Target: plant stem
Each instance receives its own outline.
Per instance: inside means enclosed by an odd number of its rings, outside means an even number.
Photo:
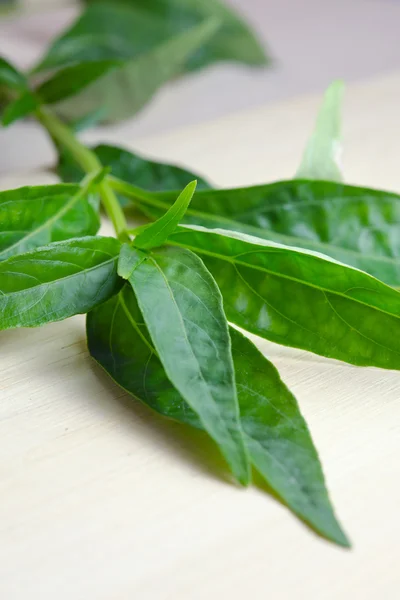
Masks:
[[[71,130],[50,111],[44,108],[41,108],[36,111],[36,116],[40,123],[45,127],[52,139],[69,151],[75,160],[86,173],[90,174],[103,168],[103,166],[94,153],[79,141]],[[99,190],[102,204],[108,216],[112,222],[117,236],[122,241],[129,241],[128,228],[124,213],[113,190],[106,179],[99,184]]]

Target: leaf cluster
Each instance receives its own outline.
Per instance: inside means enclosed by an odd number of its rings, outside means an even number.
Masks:
[[[196,69],[216,60],[233,59],[256,65],[265,58],[248,28],[224,6],[210,0],[137,0],[113,4],[91,2],[75,24],[54,43],[33,73],[45,78],[33,89],[31,76],[24,75],[2,58],[0,62],[0,83],[8,89],[11,99],[3,115],[4,125],[32,112],[50,134],[59,151],[58,172],[63,183],[0,192],[0,329],[39,326],[78,314],[87,314],[87,341],[90,354],[109,375],[130,394],[164,416],[207,432],[218,446],[238,483],[248,486],[254,468],[290,509],[320,534],[343,547],[349,544],[330,502],[319,458],[299,405],[273,365],[241,330],[281,344],[361,366],[400,370],[400,197],[396,194],[344,184],[337,160],[340,143],[340,82],[330,87],[295,179],[246,188],[217,190],[205,179],[178,166],[156,163],[122,148],[105,145],[87,149],[48,106],[54,103],[60,115],[88,119],[125,117],[144,105],[157,88],[174,74]],[[99,236],[101,206],[115,225],[116,237]],[[133,230],[128,223],[132,210],[140,213],[146,224]]]

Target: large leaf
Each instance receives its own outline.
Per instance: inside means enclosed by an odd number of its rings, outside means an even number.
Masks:
[[[101,144],[92,149],[103,166],[110,167],[113,176],[126,182],[134,184],[146,190],[155,191],[180,190],[196,178],[197,181],[197,190],[208,189],[212,187],[199,175],[175,165],[152,161],[126,149],[114,146]],[[57,171],[64,182],[79,182],[85,174],[74,161],[70,154],[61,149]],[[176,193],[167,197],[170,203],[164,203],[162,212],[166,211],[176,198]],[[171,199],[174,194],[174,200]]]
[[[228,320],[247,330],[279,344],[301,348],[330,358],[334,358],[361,366],[373,366],[391,369],[400,369],[400,293],[362,271],[344,265],[317,253],[285,246],[231,231],[213,230],[192,226],[172,234],[169,239],[171,243],[189,248],[202,255],[205,263],[215,278],[223,295],[225,310]]]
[[[12,257],[0,263],[0,329],[19,327],[36,327],[49,322],[61,320],[79,313],[85,313],[106,300],[119,289],[117,273],[117,258],[121,245],[115,238],[86,237],[67,241],[57,242],[28,253]]]
[[[244,232],[265,239],[321,252],[347,264],[366,271],[394,287],[400,287],[400,196],[394,193],[324,181],[291,180],[246,188],[222,190],[204,190],[196,193],[184,218],[183,223],[203,225],[210,228],[221,228]],[[121,181],[113,181],[112,184],[118,192],[133,199],[138,208],[151,218],[156,219],[170,207],[176,196],[171,192],[152,194]]]
[[[239,417],[239,411],[228,327],[223,310],[221,295],[213,279],[199,258],[188,250],[176,248],[161,248],[146,254],[131,247],[130,268],[126,252],[118,271],[132,286],[158,355],[164,367],[168,377],[197,415],[206,430],[219,446],[237,479],[244,484],[249,483],[250,473]]]
[[[304,152],[301,164],[297,172],[296,177],[300,179],[318,179],[334,181],[341,181],[342,177],[340,161],[341,157],[341,107],[344,85],[342,81],[335,81],[330,85],[325,94],[324,100],[317,119],[315,129],[308,143]]]
[[[147,226],[136,236],[134,241],[135,247],[139,248],[143,250],[150,249],[163,245],[168,238],[176,229],[183,217],[190,203],[196,188],[197,183],[195,180],[189,183],[179,195],[177,199],[170,209],[155,222]]]
[[[71,238],[97,234],[99,227],[99,219],[95,210],[88,200],[89,190],[78,185],[58,185],[27,187],[0,192],[0,260],[4,260],[10,256],[27,252],[36,247]]]
[[[220,25],[216,19],[209,19],[176,33],[164,30],[149,14],[138,15],[130,9],[113,3],[89,7],[72,28],[55,43],[36,70],[58,67],[68,67],[62,76],[54,76],[63,81],[62,86],[66,98],[74,92],[81,92],[57,105],[59,112],[69,118],[76,119],[96,109],[101,104],[107,120],[123,119],[132,115],[143,107],[160,87],[180,72],[188,57],[214,35]],[[53,100],[58,99],[57,84],[48,84]],[[108,63],[111,70],[103,68]],[[96,74],[90,76],[91,68]],[[79,77],[74,76],[79,69]]]
[[[292,510],[323,535],[340,544],[346,545],[347,541],[334,516],[325,487],[322,470],[310,434],[294,397],[283,383],[274,367],[256,348],[252,343],[235,329],[230,328],[232,347],[242,426],[252,462],[267,482]],[[90,353],[118,384],[153,409],[165,416],[202,429],[199,418],[173,386],[166,374],[155,349],[132,291],[127,285],[119,294],[89,313],[87,320],[87,339]]]
[[[194,27],[211,18],[217,18],[221,23],[221,27],[217,34],[208,40],[196,51],[189,56],[182,65],[182,71],[203,67],[216,61],[237,61],[252,65],[264,65],[267,61],[264,50],[254,34],[244,21],[229,8],[217,0],[129,0],[122,0],[107,3],[103,1],[90,3],[91,5],[69,32],[56,42],[41,65],[49,67],[64,65],[67,60],[97,60],[103,58],[129,58],[147,50],[172,35],[180,34],[190,27]]]

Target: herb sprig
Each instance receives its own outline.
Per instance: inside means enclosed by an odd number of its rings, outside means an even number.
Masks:
[[[123,118],[139,110],[161,84],[173,76],[223,58],[258,64],[265,59],[254,37],[235,15],[218,3],[175,0],[149,0],[122,4],[92,3],[73,26],[57,40],[31,74],[23,74],[4,59],[0,59],[0,83],[9,100],[2,117],[5,126],[29,114],[40,122],[59,151],[58,171],[64,183],[0,192],[0,329],[39,326],[87,312],[87,341],[90,354],[123,389],[164,416],[206,431],[218,445],[237,481],[247,486],[255,468],[286,505],[319,534],[344,547],[350,544],[332,509],[318,455],[297,402],[267,358],[234,325],[272,341],[362,366],[400,370],[400,235],[400,197],[396,194],[342,184],[338,164],[340,83],[329,90],[296,179],[240,189],[214,190],[205,179],[179,167],[152,162],[118,147],[88,148],[77,139],[75,117],[86,123]],[[114,226],[115,237],[98,236],[101,207]],[[133,230],[129,217],[132,206],[150,222]],[[131,35],[127,22],[143,28],[139,39]],[[182,26],[177,15],[191,15],[190,26]],[[154,22],[149,14],[150,3],[158,13]],[[163,17],[166,4],[172,11]]]

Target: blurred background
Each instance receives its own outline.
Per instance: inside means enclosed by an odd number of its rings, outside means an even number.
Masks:
[[[351,82],[390,72],[400,67],[399,25],[400,21],[400,2],[392,0],[256,0],[225,0],[242,14],[258,35],[272,60],[268,68],[249,68],[239,64],[219,63],[175,81],[164,87],[129,125],[132,137],[143,137],[218,118],[231,113],[313,92],[321,92],[334,79],[339,77]],[[43,53],[50,40],[76,18],[79,10],[73,1],[57,0],[23,0],[18,3],[19,11],[10,13],[2,11],[0,18],[0,52],[23,68],[32,65]],[[14,170],[20,157],[12,142],[15,137],[10,132],[0,134],[0,144],[8,144],[7,154],[2,150],[0,161],[0,172]]]

